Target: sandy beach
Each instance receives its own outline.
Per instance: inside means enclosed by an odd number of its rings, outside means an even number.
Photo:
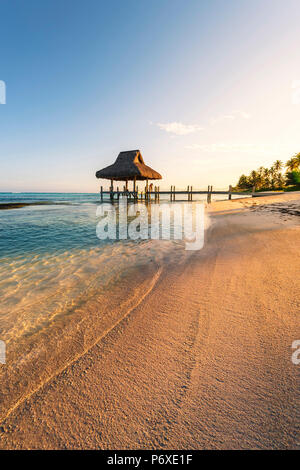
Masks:
[[[219,202],[215,202],[207,208],[210,220],[204,249],[188,255],[182,262],[163,265],[149,280],[138,302],[130,306],[118,321],[58,373],[36,387],[3,413],[0,425],[0,448],[5,449],[152,449],[300,449],[299,422],[299,367],[291,363],[292,342],[300,338],[299,312],[300,308],[300,193],[287,193],[277,196]]]

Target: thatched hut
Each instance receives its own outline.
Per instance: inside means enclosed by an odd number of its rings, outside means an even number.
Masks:
[[[126,181],[126,189],[128,189],[128,181],[133,181],[133,190],[136,191],[136,181],[141,180],[145,181],[148,188],[148,180],[157,180],[163,178],[160,174],[145,164],[142,156],[139,150],[133,150],[127,151],[120,152],[114,164],[96,172],[96,177],[111,180],[111,190],[113,187],[113,181]]]

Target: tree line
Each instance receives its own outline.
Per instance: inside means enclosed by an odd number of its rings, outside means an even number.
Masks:
[[[236,190],[249,190],[255,187],[255,190],[287,190],[300,189],[300,152],[287,161],[285,164],[280,160],[276,160],[270,168],[266,168],[262,166],[256,170],[252,171],[249,176],[242,174],[236,186]]]

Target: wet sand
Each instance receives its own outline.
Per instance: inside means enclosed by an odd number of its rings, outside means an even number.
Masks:
[[[299,317],[300,303],[300,194],[294,193],[265,198],[217,202],[208,207],[211,219],[204,250],[193,252],[183,263],[163,266],[152,279],[139,302],[130,306],[126,313],[89,348],[54,375],[5,412],[0,427],[0,447],[15,449],[74,449],[78,448],[119,449],[213,449],[300,448],[299,425],[299,367],[291,362],[292,342],[300,337]]]

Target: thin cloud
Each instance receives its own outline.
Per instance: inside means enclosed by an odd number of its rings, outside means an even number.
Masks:
[[[196,124],[185,124],[181,122],[170,122],[168,123],[156,123],[157,126],[162,130],[163,130],[168,133],[180,136],[186,135],[201,131],[204,129],[200,126]]]
[[[224,153],[249,153],[268,154],[272,153],[274,154],[278,154],[278,147],[271,146],[265,145],[259,145],[244,143],[214,143],[212,144],[194,144],[186,146],[185,148],[191,150],[199,150],[204,152],[208,152],[215,153],[213,152]]]
[[[210,124],[213,125],[218,124],[216,123],[227,121],[231,121],[235,120],[239,118],[243,119],[247,119],[251,118],[251,115],[249,113],[242,111],[235,111],[230,114],[226,114],[215,117],[210,119]]]
[[[188,135],[194,133],[205,130],[204,128],[198,124],[186,124],[182,122],[176,121],[164,123],[158,122],[160,123],[154,123],[150,121],[150,124],[154,124],[164,131],[170,134],[180,136]],[[210,119],[210,124],[214,125],[218,123],[228,121],[232,121],[238,119],[248,119],[252,116],[250,114],[244,111],[234,111],[230,114],[226,114],[215,117]]]

